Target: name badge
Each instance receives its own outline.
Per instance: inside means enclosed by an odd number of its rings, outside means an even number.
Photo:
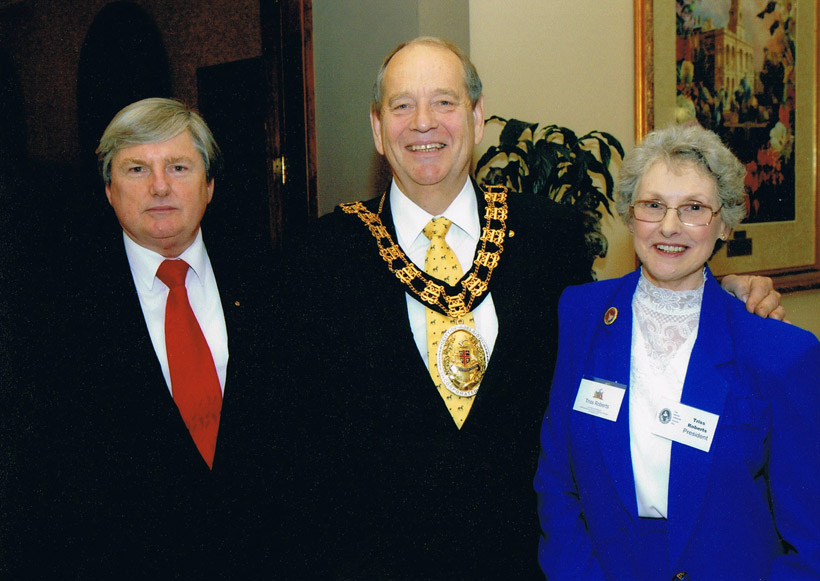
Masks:
[[[583,378],[580,383],[573,410],[616,422],[626,390],[624,386],[619,384],[598,379],[591,379]]]
[[[660,408],[654,419],[652,433],[659,436],[703,451],[709,452],[715,433],[719,417],[718,415],[670,400],[663,400]]]

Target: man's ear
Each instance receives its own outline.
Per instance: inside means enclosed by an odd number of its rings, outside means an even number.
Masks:
[[[480,95],[478,100],[473,108],[473,116],[475,140],[475,145],[478,145],[482,141],[484,133],[484,124],[483,95]]]
[[[370,115],[371,127],[376,149],[380,155],[384,155],[384,149],[382,139],[380,113],[373,108],[371,108]]]
[[[111,206],[111,197],[110,184],[106,184],[105,187],[105,193],[108,201]]]
[[[215,185],[215,181],[213,177],[211,179],[207,186],[208,192],[208,203],[210,203],[212,199]]]

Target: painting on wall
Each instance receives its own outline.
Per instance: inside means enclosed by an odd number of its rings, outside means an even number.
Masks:
[[[817,161],[818,104],[817,73],[817,0],[635,0],[636,38],[636,131],[638,140],[651,129],[673,123],[697,123],[716,132],[746,167],[747,219],[740,225],[727,245],[711,262],[716,273],[751,272],[773,276],[779,289],[790,290],[820,286],[820,257]]]

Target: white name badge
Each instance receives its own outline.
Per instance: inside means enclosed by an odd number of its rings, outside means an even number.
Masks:
[[[623,385],[598,379],[591,379],[583,378],[580,383],[573,410],[599,417],[612,421],[616,421],[626,391]]]
[[[659,410],[654,419],[652,433],[667,439],[704,451],[709,452],[715,433],[719,417],[718,415],[670,400],[663,400]]]

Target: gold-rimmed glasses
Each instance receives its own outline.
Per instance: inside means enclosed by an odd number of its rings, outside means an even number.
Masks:
[[[676,207],[671,207],[661,202],[655,201],[638,201],[630,205],[630,211],[633,218],[640,221],[654,223],[661,222],[665,217],[669,210],[676,210],[678,218],[684,225],[693,226],[706,226],[710,224],[714,216],[720,212],[721,206],[715,211],[708,205],[691,202],[693,203],[682,204]]]

